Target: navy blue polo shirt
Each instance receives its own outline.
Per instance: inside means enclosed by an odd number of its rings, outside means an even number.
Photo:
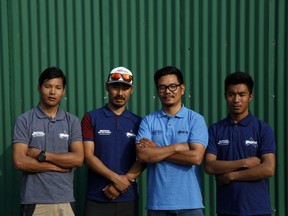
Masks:
[[[104,165],[119,175],[123,175],[127,173],[136,160],[135,139],[141,119],[140,117],[132,113],[126,109],[121,115],[117,115],[106,106],[92,111],[85,114],[82,121],[82,132],[84,141],[93,141],[95,145],[95,149],[94,153],[96,157],[100,159]],[[138,199],[137,188],[136,182],[133,183],[129,190],[114,200],[106,199],[102,190],[110,181],[103,177],[88,169],[88,178],[87,199],[104,202],[113,202],[130,201]]]
[[[246,117],[236,124],[231,119],[229,116],[219,122],[212,125],[209,129],[209,141],[206,153],[210,153],[216,155],[218,160],[239,160],[244,158],[256,156],[256,157],[260,157],[264,154],[271,153],[275,153],[276,149],[273,132],[270,126],[249,113],[247,117]],[[271,214],[272,210],[270,204],[268,179],[264,180],[254,181],[235,181],[223,186],[217,186],[217,213],[233,215],[252,215]]]

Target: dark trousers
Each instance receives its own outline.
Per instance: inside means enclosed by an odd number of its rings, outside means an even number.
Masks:
[[[138,201],[122,202],[109,203],[92,201],[87,199],[86,203],[85,216],[96,216],[100,215],[107,216],[137,216],[138,214]]]
[[[221,214],[217,214],[217,216],[236,216],[238,215],[233,215]],[[256,215],[259,216],[271,216],[271,214],[264,214],[262,215]]]

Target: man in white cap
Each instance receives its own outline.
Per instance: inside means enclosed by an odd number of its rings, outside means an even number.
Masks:
[[[106,89],[108,93],[109,99],[108,103],[104,106],[86,113],[82,121],[82,127],[85,155],[85,162],[88,167],[88,172],[87,199],[85,211],[86,216],[94,215],[117,216],[134,216],[138,215],[138,198],[136,177],[140,175],[144,168],[144,165],[136,161],[135,138],[140,124],[141,118],[126,109],[126,105],[133,91],[133,76],[131,71],[124,67],[117,67],[112,70],[109,75],[106,84]]]

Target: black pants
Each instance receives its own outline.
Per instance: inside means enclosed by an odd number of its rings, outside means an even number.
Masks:
[[[87,199],[86,203],[85,216],[133,216],[137,216],[138,214],[138,201],[122,202],[109,203],[92,201]]]
[[[235,216],[235,215],[221,214],[217,214],[217,216]],[[271,216],[271,214],[264,214],[262,215],[256,215],[259,216]]]

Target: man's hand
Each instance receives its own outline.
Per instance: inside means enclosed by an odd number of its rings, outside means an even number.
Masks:
[[[117,178],[113,180],[113,183],[116,189],[122,193],[126,192],[129,188],[131,185],[131,184],[134,180],[135,179],[131,179],[129,176],[125,175],[118,175],[118,177]]]
[[[131,185],[135,180],[131,178],[127,175],[120,175],[118,181],[118,183],[120,182],[120,184],[119,184],[112,183],[108,184],[104,189],[103,187],[103,191],[105,195],[108,199],[116,199],[121,193],[125,193],[129,188]],[[128,183],[127,185],[127,181],[128,179]]]
[[[102,189],[104,193],[104,194],[107,198],[112,200],[117,198],[121,193],[122,192],[118,191],[116,187],[111,183],[109,184],[104,188]]]
[[[216,181],[217,185],[221,186],[224,185],[228,184],[232,181],[231,180],[230,176],[231,172],[227,172],[229,173],[221,174],[217,175],[216,177]]]
[[[26,154],[28,156],[37,160],[38,155],[40,154],[41,150],[37,148],[28,148],[28,150]]]
[[[70,168],[65,168],[52,164],[52,165],[56,167],[51,171],[66,173],[70,172],[73,170]]]
[[[158,147],[156,143],[151,140],[150,140],[146,138],[143,138],[139,140],[137,144],[140,148],[151,147]]]
[[[257,157],[250,157],[243,159],[244,161],[244,168],[252,168],[256,166],[260,165],[261,161],[261,159]]]
[[[176,150],[177,152],[186,151],[190,150],[190,147],[188,143],[183,142],[183,143],[174,144],[176,145]]]

